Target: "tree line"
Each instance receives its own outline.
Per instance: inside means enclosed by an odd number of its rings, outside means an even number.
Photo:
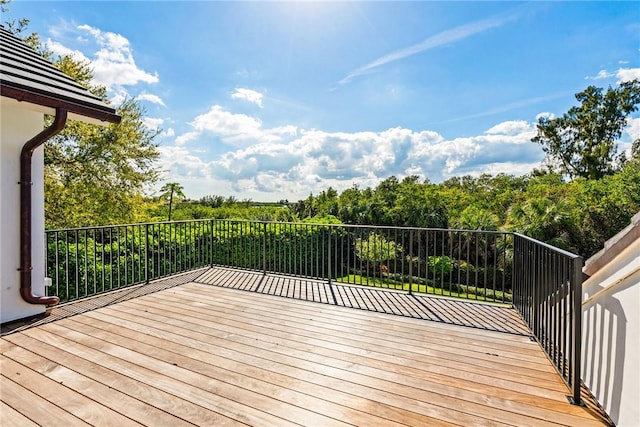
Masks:
[[[537,124],[537,134],[531,142],[540,144],[547,156],[541,167],[524,176],[515,176],[507,174],[453,177],[441,183],[433,183],[415,176],[385,178],[374,188],[361,188],[356,185],[341,192],[331,187],[297,202],[263,206],[247,201],[231,203],[220,196],[208,196],[183,207],[180,214],[181,219],[212,217],[281,221],[302,221],[311,219],[349,224],[515,231],[573,252],[587,258],[601,249],[605,241],[629,224],[631,217],[640,210],[640,139],[634,140],[628,150],[620,152],[618,143],[630,115],[637,111],[640,100],[640,81],[633,80],[605,90],[591,86],[575,95],[579,104],[558,118],[541,117]]]

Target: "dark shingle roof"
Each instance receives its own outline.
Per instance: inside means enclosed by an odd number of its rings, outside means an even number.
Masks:
[[[65,109],[70,113],[99,120],[117,123],[120,119],[116,112],[99,98],[92,94],[35,52],[35,51],[0,25],[0,91],[2,96],[43,106],[53,108],[59,107]]]

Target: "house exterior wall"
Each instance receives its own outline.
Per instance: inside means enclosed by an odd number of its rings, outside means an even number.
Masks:
[[[0,322],[2,323],[44,313],[45,307],[41,305],[34,305],[24,302],[20,295],[19,258],[20,236],[20,191],[18,183],[20,176],[20,153],[24,143],[44,129],[44,115],[40,112],[31,109],[29,104],[20,104],[2,97],[0,107],[0,278]],[[43,148],[39,147],[33,155],[32,220],[33,247],[32,258],[32,290],[35,295],[44,295],[45,289],[44,282],[45,276],[44,219]]]
[[[640,336],[640,238],[635,227],[640,227],[640,220],[631,225],[623,233],[637,233],[635,239],[627,242],[622,250],[611,256],[611,260],[597,270],[583,285],[584,296],[583,303],[583,352],[582,369],[584,381],[615,423],[620,427],[640,425]],[[640,219],[638,215],[633,219]]]

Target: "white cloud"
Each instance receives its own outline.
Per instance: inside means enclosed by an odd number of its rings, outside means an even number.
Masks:
[[[171,138],[175,137],[175,130],[172,128],[168,128],[168,129],[162,132],[161,132],[160,136],[166,138]]]
[[[356,77],[367,74],[384,65],[415,55],[419,53],[462,40],[479,33],[504,25],[504,24],[517,18],[517,13],[512,13],[470,23],[440,32],[428,38],[421,42],[411,46],[397,50],[381,57],[363,66],[352,71],[337,83],[343,85],[349,82]]]
[[[391,175],[401,176],[416,175],[437,182],[453,176],[487,173],[506,173],[525,174],[541,164],[544,154],[539,146],[529,141],[535,134],[535,122],[509,121],[497,124],[480,135],[463,138],[447,139],[434,131],[415,131],[404,128],[393,128],[378,132],[327,132],[320,130],[300,130],[293,126],[265,129],[259,119],[226,111],[219,106],[213,106],[210,111],[195,118],[192,124],[194,130],[177,137],[175,146],[163,148],[163,164],[175,179],[194,181],[193,187],[204,191],[191,197],[228,191],[225,195],[234,194],[261,200],[286,198],[292,200],[306,197],[310,192],[317,193],[331,186],[341,191],[355,184],[363,187],[372,186]],[[241,138],[245,144],[213,158],[206,158],[206,149],[202,153],[194,150],[202,145],[183,145],[188,141],[212,137],[216,139]]]
[[[47,39],[44,44],[45,44],[45,48],[51,51],[56,55],[61,56],[70,56],[74,59],[80,61],[89,63],[92,61],[80,51],[71,49],[67,47],[56,41],[50,40],[52,39]]]
[[[145,127],[152,130],[156,130],[164,123],[164,119],[160,118],[144,117],[143,119],[143,123]]]
[[[640,118],[629,118],[628,120],[626,129],[625,129],[627,133],[631,139],[631,141],[636,141],[634,140],[640,139]]]
[[[160,153],[159,165],[162,170],[173,178],[174,177],[182,179],[187,178],[197,178],[201,179],[208,176],[208,164],[199,157],[188,151],[185,147],[179,146],[159,146],[158,149]]]
[[[127,90],[122,87],[115,87],[111,88],[111,95],[110,99],[112,104],[115,105],[119,105],[126,100],[130,96]]]
[[[596,76],[590,77],[585,78],[589,80],[594,80],[610,78],[614,77],[618,78],[618,84],[636,79],[640,79],[640,68],[619,68],[616,72],[604,70],[600,70]],[[628,61],[619,61],[619,64],[624,64],[628,63]]]
[[[128,39],[119,34],[108,32],[104,32],[99,29],[86,25],[81,25],[76,28],[85,32],[89,35],[93,36],[99,47],[99,50],[93,54],[92,64],[94,71],[94,77],[97,82],[110,88],[114,86],[135,85],[139,83],[157,83],[159,80],[157,73],[151,74],[141,69],[136,65]]]
[[[297,127],[289,125],[267,129],[262,127],[262,123],[259,119],[243,114],[238,114],[227,111],[219,105],[213,105],[209,111],[196,117],[190,124],[194,130],[179,136],[176,140],[176,144],[182,145],[203,135],[211,135],[220,138],[223,142],[235,146],[245,146],[256,142],[267,143],[274,143],[284,140],[282,138],[297,134]]]
[[[522,120],[516,121],[507,121],[499,124],[491,128],[484,133],[489,134],[512,135],[522,134],[521,133],[530,131],[532,127],[530,123]]]
[[[263,109],[263,94],[253,90],[245,88],[236,88],[234,92],[232,93],[231,98],[236,99],[242,100],[253,103]]]
[[[188,132],[177,137],[175,143],[177,146],[181,146],[192,140],[196,139],[199,135],[201,133],[193,131],[192,132]]]
[[[145,92],[141,92],[136,98],[139,100],[147,101],[156,104],[163,106],[166,106],[164,102],[159,96]]]
[[[640,80],[640,67],[638,68],[620,68],[616,73],[616,77],[619,79],[618,83],[630,81],[636,79]]]
[[[535,168],[540,168],[540,161],[536,162],[528,163],[510,162],[490,163],[485,165],[476,171],[469,172],[470,175],[477,176],[484,174],[496,175],[501,173],[519,176],[524,175],[530,172]]]
[[[555,118],[555,114],[554,114],[550,112],[543,112],[536,115],[536,122],[540,120],[542,118],[546,118],[550,120],[552,120]]]
[[[467,120],[474,118],[485,117],[506,112],[511,112],[522,107],[532,105],[557,99],[564,98],[572,92],[562,92],[549,95],[525,99],[517,101],[504,105],[473,114],[454,118],[443,121],[442,123],[447,123]]]
[[[610,72],[606,70],[602,69],[594,76],[588,76],[584,78],[587,80],[596,80],[608,78],[615,76],[615,72]]]
[[[51,34],[58,39],[65,40],[63,42],[81,46],[82,51],[68,47],[60,41],[48,39],[45,43],[46,47],[57,55],[70,55],[75,59],[89,63],[93,72],[93,82],[106,87],[113,104],[117,105],[130,96],[127,87],[142,84],[153,84],[159,82],[158,73],[150,73],[142,69],[136,64],[131,46],[127,38],[119,34],[104,31],[88,25],[73,25],[64,22],[61,26],[51,28]],[[140,98],[164,106],[162,99],[155,95],[143,93]]]

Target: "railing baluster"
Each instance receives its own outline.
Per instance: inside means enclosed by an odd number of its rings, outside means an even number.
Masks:
[[[582,258],[578,256],[514,233],[513,285],[512,283],[514,305],[528,324],[542,347],[557,370],[571,390],[570,402],[580,404],[581,361],[582,285]]]

